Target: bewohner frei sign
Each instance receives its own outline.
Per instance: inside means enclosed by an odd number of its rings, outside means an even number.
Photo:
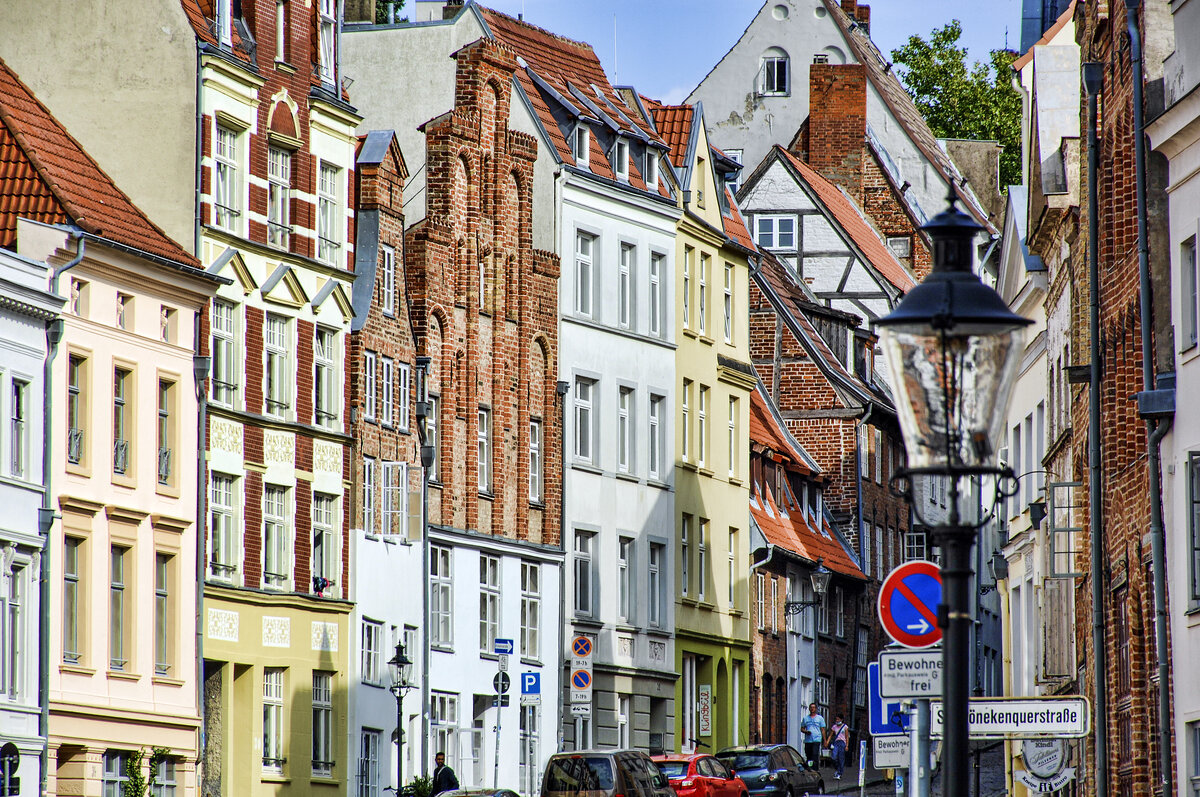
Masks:
[[[968,726],[971,738],[997,738],[1084,737],[1090,732],[1090,709],[1086,698],[1077,696],[1067,697],[1013,698],[972,698],[969,705]],[[944,722],[944,703],[940,700],[931,702],[931,737],[941,738]]]
[[[942,695],[943,658],[941,648],[933,648],[924,650],[884,650],[878,655],[880,696],[887,698],[936,698]]]

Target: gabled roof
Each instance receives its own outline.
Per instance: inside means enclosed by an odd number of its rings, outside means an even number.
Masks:
[[[774,150],[795,175],[815,194],[819,202],[833,217],[836,222],[873,267],[899,291],[906,292],[915,286],[915,278],[884,244],[877,232],[851,198],[842,190],[824,178],[810,166],[781,147],[776,146]]]
[[[18,216],[53,224],[70,223],[99,238],[195,269],[200,263],[149,220],[115,184],[1,59],[0,64],[0,246],[14,247]]]
[[[945,151],[886,59],[867,35],[859,32],[859,26],[850,19],[837,0],[821,0],[854,54],[855,60],[864,65],[867,77],[917,148],[938,171],[966,207],[968,212],[990,233],[998,233],[972,191],[962,185],[963,176]]]
[[[726,185],[724,189],[726,195],[727,209],[722,212],[722,219],[726,235],[737,244],[752,252],[757,252],[758,250],[734,197]]]

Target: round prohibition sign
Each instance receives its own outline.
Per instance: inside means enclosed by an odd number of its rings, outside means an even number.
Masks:
[[[585,690],[591,688],[592,676],[588,670],[575,670],[572,674],[572,685],[575,690]]]
[[[942,640],[942,631],[937,625],[937,611],[942,599],[942,584],[938,565],[928,561],[911,561],[896,567],[884,580],[878,596],[878,614],[883,628],[891,638],[901,645],[911,648],[926,648]]]
[[[589,637],[583,636],[578,636],[573,639],[572,647],[575,656],[579,658],[585,658],[591,655],[592,651],[592,643]]]

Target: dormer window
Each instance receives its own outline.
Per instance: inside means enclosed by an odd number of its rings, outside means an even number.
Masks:
[[[628,142],[621,138],[617,138],[613,153],[615,177],[619,180],[627,182],[629,178],[629,147]]]
[[[589,162],[590,138],[589,130],[583,124],[579,124],[576,128],[572,141],[572,154],[578,167],[582,168],[588,168]]]
[[[220,45],[231,46],[232,18],[231,8],[233,0],[215,0],[214,9],[214,33]]]
[[[645,175],[645,180],[647,187],[651,190],[657,190],[658,186],[658,156],[656,151],[651,148],[647,148],[646,152]]]

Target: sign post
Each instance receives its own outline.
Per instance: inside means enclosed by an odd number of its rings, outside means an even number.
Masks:
[[[928,699],[917,699],[914,704],[910,729],[910,759],[909,764],[911,789],[913,797],[930,797],[930,737],[929,733],[930,719],[930,705]]]
[[[512,654],[514,649],[513,638],[494,638],[493,651],[497,658],[497,673],[492,681],[495,690],[496,724],[495,728],[496,740],[494,775],[493,788],[498,787],[498,776],[501,720],[502,708],[506,705],[508,700],[507,693],[510,687],[510,679],[507,673],[508,663],[508,656]]]
[[[571,692],[571,716],[584,717],[591,717],[593,662],[593,653],[594,643],[590,637],[576,634],[571,641],[571,664],[569,672],[569,684]]]

